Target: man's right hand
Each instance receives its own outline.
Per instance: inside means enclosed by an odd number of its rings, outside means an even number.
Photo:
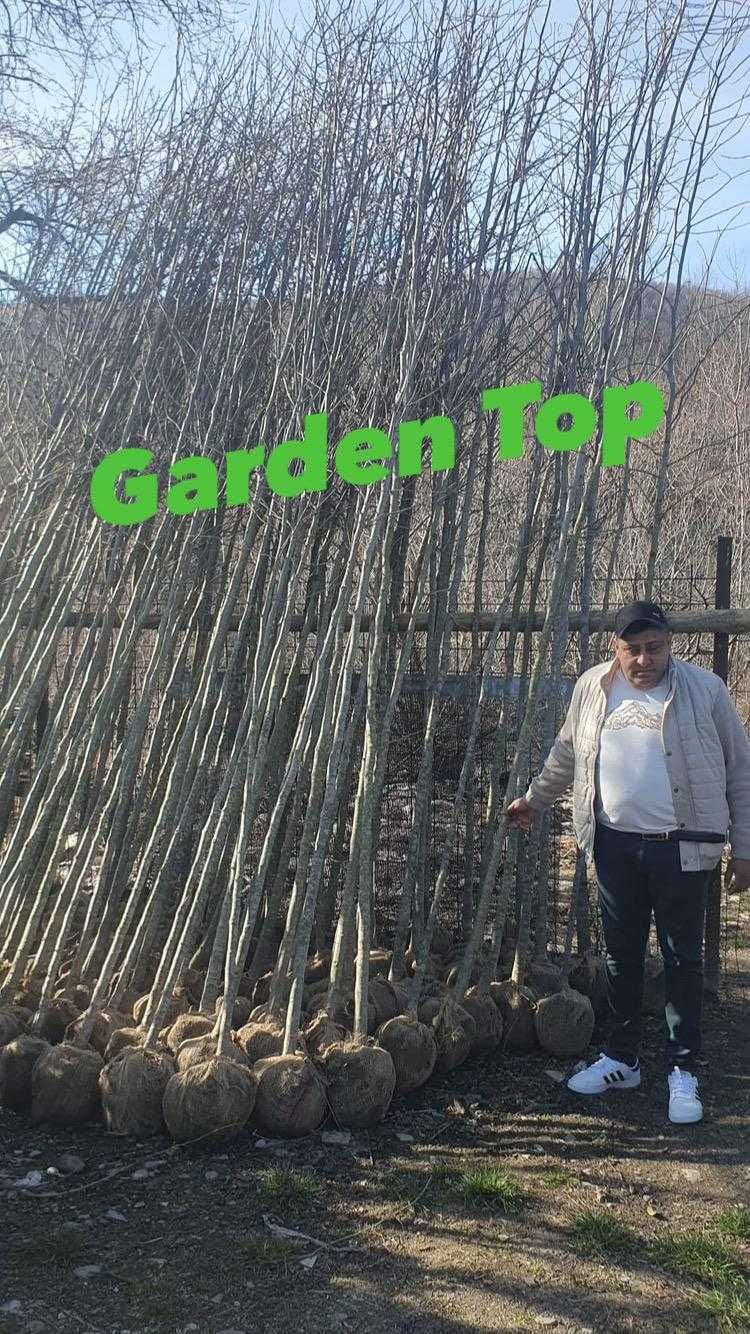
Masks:
[[[523,798],[519,798],[510,803],[505,812],[508,818],[509,825],[519,827],[524,830],[528,830],[539,813]]]

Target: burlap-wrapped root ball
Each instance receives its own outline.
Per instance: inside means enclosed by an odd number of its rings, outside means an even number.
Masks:
[[[164,1026],[172,1025],[180,1014],[188,1012],[189,1006],[189,998],[185,989],[177,986],[174,990],[162,1021]],[[140,997],[133,1007],[133,1017],[137,1025],[141,1023],[150,1001],[150,993]]]
[[[178,1049],[175,1055],[175,1064],[178,1071],[184,1071],[191,1067],[212,1059],[217,1055],[218,1039],[213,1033],[204,1036],[185,1040]],[[244,1050],[236,1041],[236,1035],[233,1035],[230,1050],[228,1054],[229,1058],[242,1066],[247,1067],[251,1064]]]
[[[436,1045],[437,1053],[435,1068],[436,1074],[448,1073],[462,1064],[469,1056],[472,1044],[476,1036],[476,1028],[473,1018],[449,997],[439,1002],[428,1002],[424,1010],[436,1003],[438,1009],[430,1021]],[[420,1019],[424,1011],[420,1010]]]
[[[423,978],[431,980],[445,982],[450,971],[450,963],[432,952],[426,961],[423,973]],[[415,975],[419,965],[414,951],[410,949],[406,953],[404,957],[407,973],[410,977]]]
[[[500,1013],[503,1025],[503,1045],[508,1050],[519,1054],[530,1053],[538,1047],[534,1019],[534,1002],[523,989],[510,980],[490,985],[490,994]]]
[[[12,996],[11,1004],[26,1007],[36,1011],[39,1005],[43,984],[42,979],[32,974],[23,978],[19,986]]]
[[[110,1037],[104,1052],[105,1063],[109,1063],[125,1049],[141,1046],[145,1040],[146,1034],[143,1029],[135,1027],[123,1027],[115,1030]]]
[[[80,983],[73,986],[62,987],[53,994],[53,1001],[65,1000],[70,999],[80,1014],[90,1005],[91,995],[91,988]],[[58,981],[63,980],[64,975],[60,974]]]
[[[351,1032],[354,1026],[355,1003],[353,994],[349,993],[344,996],[338,1006],[331,1012],[329,1011],[327,989],[317,994],[313,995],[307,1007],[307,1014],[311,1018],[322,1010],[331,1013],[332,1020]],[[377,1012],[375,1006],[368,996],[367,1017],[367,1032],[373,1034],[377,1027]]]
[[[189,968],[184,979],[184,987],[189,1003],[195,1007],[199,1007],[201,1002],[206,975],[201,969]]]
[[[331,954],[329,950],[324,952],[319,952],[309,957],[305,966],[304,977],[304,981],[306,985],[314,984],[327,978],[329,972],[331,960]]]
[[[559,1058],[580,1055],[586,1051],[592,1035],[595,1022],[593,1008],[589,999],[576,991],[567,989],[541,999],[537,1004],[534,1017],[537,1037],[542,1048]]]
[[[62,1125],[82,1124],[99,1116],[100,1110],[99,1077],[104,1064],[101,1055],[92,1049],[62,1042],[40,1055],[33,1068],[31,1080],[32,1089],[31,1120],[36,1123],[45,1121]]]
[[[396,997],[398,1004],[397,1015],[404,1015],[410,1008],[410,984],[405,980],[390,983]]]
[[[476,1024],[473,1016],[446,991],[440,994],[425,1000],[419,1005],[418,1016],[421,1021],[434,1027],[434,1021],[444,1008],[446,1004],[450,1001],[454,1018],[459,1019],[468,1036],[471,1045],[476,1037]]]
[[[162,1132],[164,1126],[163,1101],[166,1086],[174,1072],[174,1063],[170,1055],[163,1051],[133,1046],[124,1048],[100,1073],[99,1082],[104,1120],[108,1130],[113,1134],[145,1137]]]
[[[35,1035],[39,1036],[54,1044],[61,1043],[65,1040],[66,1030],[80,1016],[80,1010],[70,999],[60,998],[55,1001],[40,1015],[39,1020],[35,1027]]]
[[[268,1135],[292,1138],[301,1138],[314,1132],[320,1126],[327,1112],[327,1105],[324,1081],[311,1060],[300,1054],[271,1056],[260,1061],[253,1067],[258,1085],[254,1119],[259,1129]]]
[[[117,996],[116,1000],[110,999],[105,1007],[108,1010],[113,1010],[120,1014],[128,1015],[128,1025],[133,1024],[133,1013],[134,1007],[139,998],[139,992],[126,988]]]
[[[21,1026],[17,1017],[9,1007],[2,1007],[0,1010],[0,1048],[13,1041],[18,1037],[21,1031]]]
[[[348,1035],[347,1030],[333,1021],[324,1010],[320,1010],[305,1027],[303,1033],[304,1042],[308,1053],[313,1060],[318,1060],[329,1046],[346,1040]]]
[[[174,1074],[166,1085],[163,1101],[163,1114],[170,1134],[178,1142],[218,1143],[233,1138],[244,1129],[253,1110],[256,1096],[256,1082],[250,1068],[225,1057],[216,1056],[209,1060]]]
[[[303,991],[303,1008],[306,1012],[310,1010],[314,1000],[318,997],[327,995],[330,985],[330,977],[325,977],[309,984],[305,984]]]
[[[375,976],[370,983],[368,991],[369,1001],[375,1006],[375,1019],[376,1027],[379,1027],[398,1014],[400,1009],[399,997],[395,989],[384,977]]]
[[[281,1054],[284,1043],[284,1025],[268,1017],[260,1022],[251,1021],[238,1031],[236,1037],[237,1042],[244,1050],[251,1064],[266,1057]]]
[[[254,983],[252,993],[252,999],[255,1005],[265,1004],[269,1000],[272,982],[273,982],[273,972],[271,971],[262,976]]]
[[[165,1044],[170,1052],[176,1053],[182,1042],[192,1038],[204,1036],[212,1031],[217,1019],[202,1014],[186,1013],[179,1016],[169,1028],[165,1038]]]
[[[476,1034],[472,1042],[471,1055],[482,1055],[494,1050],[500,1045],[503,1035],[503,1025],[499,1010],[490,996],[473,988],[460,1001],[461,1008],[468,1012],[473,1019],[476,1027]]]
[[[377,1032],[377,1043],[390,1053],[393,1063],[396,1077],[394,1096],[403,1096],[421,1087],[431,1076],[437,1060],[437,1048],[432,1029],[415,1017],[402,1014],[387,1021]]]
[[[604,992],[604,960],[600,956],[586,955],[576,960],[568,973],[568,985],[590,999],[596,1016],[600,1017],[604,1012],[606,1007]]]
[[[334,1019],[350,1029],[354,1029],[355,1015],[355,1002],[354,995],[350,994],[344,1001],[342,1013],[335,1014]],[[373,1035],[378,1025],[376,1008],[368,995],[367,1012],[367,1034]]]
[[[104,1057],[110,1038],[114,1032],[127,1026],[129,1022],[128,1016],[113,1011],[95,1010],[93,1014],[93,1025],[87,1039],[89,1045]],[[65,1035],[66,1041],[75,1042],[82,1030],[83,1026],[90,1023],[92,1015],[84,1013],[67,1028]]]
[[[529,965],[528,972],[528,983],[539,997],[553,994],[562,990],[564,985],[562,970],[554,963],[544,960],[540,960]]]
[[[370,1127],[382,1121],[389,1107],[395,1090],[396,1078],[394,1063],[389,1052],[379,1046],[355,1038],[329,1047],[324,1054],[321,1063],[328,1085],[328,1099],[334,1119],[339,1126],[354,1129]]]
[[[29,1031],[34,1015],[33,1011],[21,1006],[13,1005],[9,1007],[10,1012],[16,1020],[19,1028],[19,1035]]]
[[[254,1003],[247,995],[238,995],[235,1000],[231,1022],[231,1027],[236,1030],[240,1029],[249,1022],[254,1008]],[[215,1014],[218,1014],[223,1007],[223,998],[218,996],[215,1006]]]
[[[46,1040],[29,1035],[21,1035],[0,1049],[0,1105],[15,1112],[26,1113],[31,1107],[31,1079],[33,1067],[40,1056],[50,1050],[50,1045]]]

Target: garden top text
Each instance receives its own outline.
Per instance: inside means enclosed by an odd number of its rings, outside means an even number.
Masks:
[[[590,399],[575,393],[556,394],[541,402],[540,380],[483,390],[482,410],[499,412],[498,451],[500,459],[518,459],[524,454],[524,409],[540,403],[534,418],[535,437],[542,446],[553,451],[572,451],[592,439],[599,426],[599,413]],[[248,503],[251,472],[264,468],[268,489],[286,498],[328,489],[328,416],[322,412],[305,415],[302,439],[278,443],[267,456],[264,445],[225,453],[225,505],[232,506]],[[133,525],[155,516],[159,505],[159,478],[149,469],[154,455],[147,448],[123,448],[104,456],[93,471],[90,486],[91,505],[99,518],[114,525]],[[629,441],[647,437],[657,429],[664,416],[664,398],[659,388],[647,380],[603,389],[601,409],[601,463],[603,467],[623,466]],[[449,470],[456,464],[455,427],[449,418],[437,415],[423,420],[409,420],[399,424],[397,458],[399,476],[417,475],[423,470],[422,447],[425,439],[430,441],[430,465],[433,472]],[[383,430],[370,426],[347,432],[336,445],[333,462],[337,475],[357,487],[383,481],[388,474],[387,461],[393,457],[392,440]],[[213,459],[195,454],[171,463],[165,508],[176,516],[219,507],[219,476]],[[121,482],[123,498],[118,497],[117,485]]]

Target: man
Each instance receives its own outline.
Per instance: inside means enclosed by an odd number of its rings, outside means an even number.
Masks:
[[[703,982],[702,938],[709,880],[729,835],[732,848],[724,882],[732,894],[750,887],[750,743],[725,685],[716,674],[671,656],[671,631],[664,611],[654,603],[638,601],[625,606],[615,616],[615,660],[589,669],[576,682],[567,716],[538,778],[507,809],[508,822],[525,829],[573,783],[573,820],[577,842],[595,866],[606,951],[605,991],[609,1016],[608,1040],[598,1060],[568,1080],[568,1088],[583,1095],[638,1086],[644,961],[652,911],[664,960],[666,1037],[670,1121],[692,1123],[703,1118],[695,1071],[700,1053]]]

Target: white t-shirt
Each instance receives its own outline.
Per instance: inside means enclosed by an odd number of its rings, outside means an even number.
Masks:
[[[620,670],[616,676],[609,691],[606,714],[602,729],[595,773],[596,794],[595,813],[599,822],[627,832],[661,832],[676,828],[677,823],[661,737],[662,713],[669,686],[666,673],[658,684],[646,690],[631,685]]]

